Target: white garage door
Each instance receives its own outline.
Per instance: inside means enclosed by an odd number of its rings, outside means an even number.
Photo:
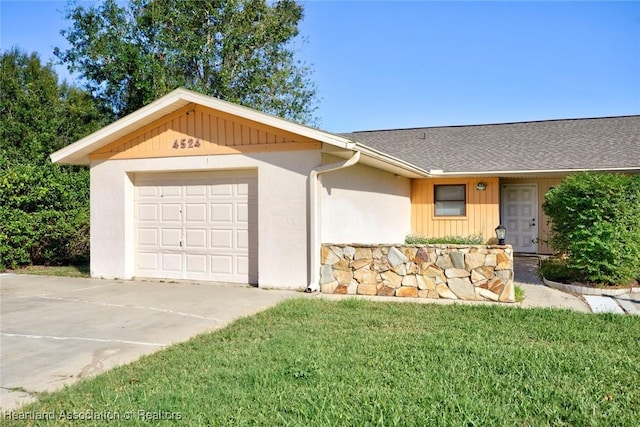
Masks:
[[[217,172],[213,173],[185,173],[137,175],[135,181],[136,276],[141,277],[220,281],[257,284],[257,266],[257,179],[255,175],[244,172]]]

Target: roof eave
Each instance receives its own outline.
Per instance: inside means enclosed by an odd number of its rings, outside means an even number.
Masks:
[[[399,176],[403,176],[409,178],[422,178],[430,176],[429,172],[414,165],[359,143],[353,142],[345,149],[336,149],[332,147],[323,146],[322,152],[346,159],[351,157],[355,151],[360,152],[362,156],[359,163],[374,167],[394,174]]]
[[[509,177],[528,175],[531,176],[538,175],[542,176],[549,175],[556,175],[560,174],[564,175],[573,173],[586,172],[618,172],[622,173],[627,172],[633,172],[640,171],[640,165],[636,167],[596,168],[577,168],[555,169],[521,170],[504,170],[482,171],[466,171],[446,172],[438,170],[429,170],[431,177],[457,177],[480,176],[486,176]]]

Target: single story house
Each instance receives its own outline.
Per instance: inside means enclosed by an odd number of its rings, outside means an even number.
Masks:
[[[409,233],[436,236],[480,234],[490,241],[498,224],[507,226],[507,241],[516,252],[547,253],[551,250],[544,243],[549,228],[541,207],[545,192],[569,173],[586,170],[632,172],[640,171],[640,116],[547,121],[473,126],[436,127],[332,134],[184,89],[177,89],[147,106],[50,155],[55,163],[90,166],[91,181],[91,276],[128,279],[135,277],[252,283],[267,288],[318,289],[321,243],[400,243]]]

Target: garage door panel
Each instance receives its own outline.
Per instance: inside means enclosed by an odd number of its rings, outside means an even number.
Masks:
[[[205,185],[187,185],[186,188],[185,192],[186,198],[193,198],[195,197],[200,198],[205,198],[207,195],[207,186]]]
[[[249,247],[249,234],[247,230],[237,230],[235,231],[236,235],[236,243],[235,247],[238,249],[248,249]]]
[[[168,272],[182,272],[182,254],[178,253],[161,253],[161,269]]]
[[[248,196],[249,194],[249,183],[247,182],[240,182],[236,187],[236,194],[240,196]]]
[[[138,246],[145,246],[158,247],[158,230],[155,228],[138,228]]]
[[[162,247],[170,247],[179,248],[181,245],[182,229],[175,229],[163,228],[161,231],[161,243]]]
[[[214,223],[231,223],[233,220],[233,203],[212,203],[210,206],[210,221]]]
[[[236,273],[240,275],[248,275],[249,271],[249,261],[248,257],[242,256],[237,256],[236,259]]]
[[[244,204],[240,203],[236,205],[236,223],[242,223],[246,224],[248,221],[248,206],[245,202]]]
[[[159,258],[159,254],[156,252],[138,252],[138,263],[137,267],[139,271],[156,271],[160,268]]]
[[[182,197],[182,186],[180,185],[164,185],[160,187],[161,189],[161,197],[164,198],[174,198],[181,199]]]
[[[149,204],[144,203],[138,205],[138,221],[150,221],[154,222],[158,221],[158,207],[157,203]]]
[[[230,183],[222,183],[220,184],[215,184],[210,186],[211,190],[210,193],[212,197],[228,196],[229,197],[233,196],[233,185]]]
[[[143,200],[149,198],[153,199],[157,198],[160,194],[160,190],[158,187],[154,186],[139,186],[138,189],[138,198],[139,200]]]
[[[161,220],[164,222],[173,222],[182,223],[182,204],[174,203],[169,204],[163,204],[161,209],[162,215]]]
[[[211,268],[211,272],[215,274],[232,275],[233,273],[233,256],[229,255],[210,255]]]
[[[204,254],[186,254],[186,269],[188,273],[207,273],[207,256]]]
[[[207,207],[206,203],[186,203],[186,218],[187,222],[191,223],[195,222],[204,223],[207,221]]]
[[[211,239],[211,243],[210,247],[213,249],[227,249],[225,250],[233,249],[233,230],[226,230],[216,229],[210,231]]]
[[[185,250],[194,249],[207,249],[207,229],[187,229],[185,233]]]
[[[255,177],[240,176],[232,173],[143,175],[136,178],[135,208],[136,220],[136,275],[143,277],[148,277],[257,283],[257,181]]]

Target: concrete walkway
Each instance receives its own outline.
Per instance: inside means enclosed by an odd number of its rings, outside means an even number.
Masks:
[[[545,308],[555,308],[568,309],[581,312],[592,312],[585,300],[580,297],[547,287],[542,282],[538,275],[538,258],[534,256],[514,256],[514,267],[515,281],[525,292],[525,298],[521,305],[524,308],[538,307]]]
[[[640,315],[640,293],[631,293],[614,297],[598,296],[578,296],[550,288],[544,285],[538,275],[538,258],[534,256],[514,256],[514,265],[515,282],[525,291],[525,300],[521,303],[521,307],[546,307],[565,308],[577,311],[599,313],[610,313]]]

